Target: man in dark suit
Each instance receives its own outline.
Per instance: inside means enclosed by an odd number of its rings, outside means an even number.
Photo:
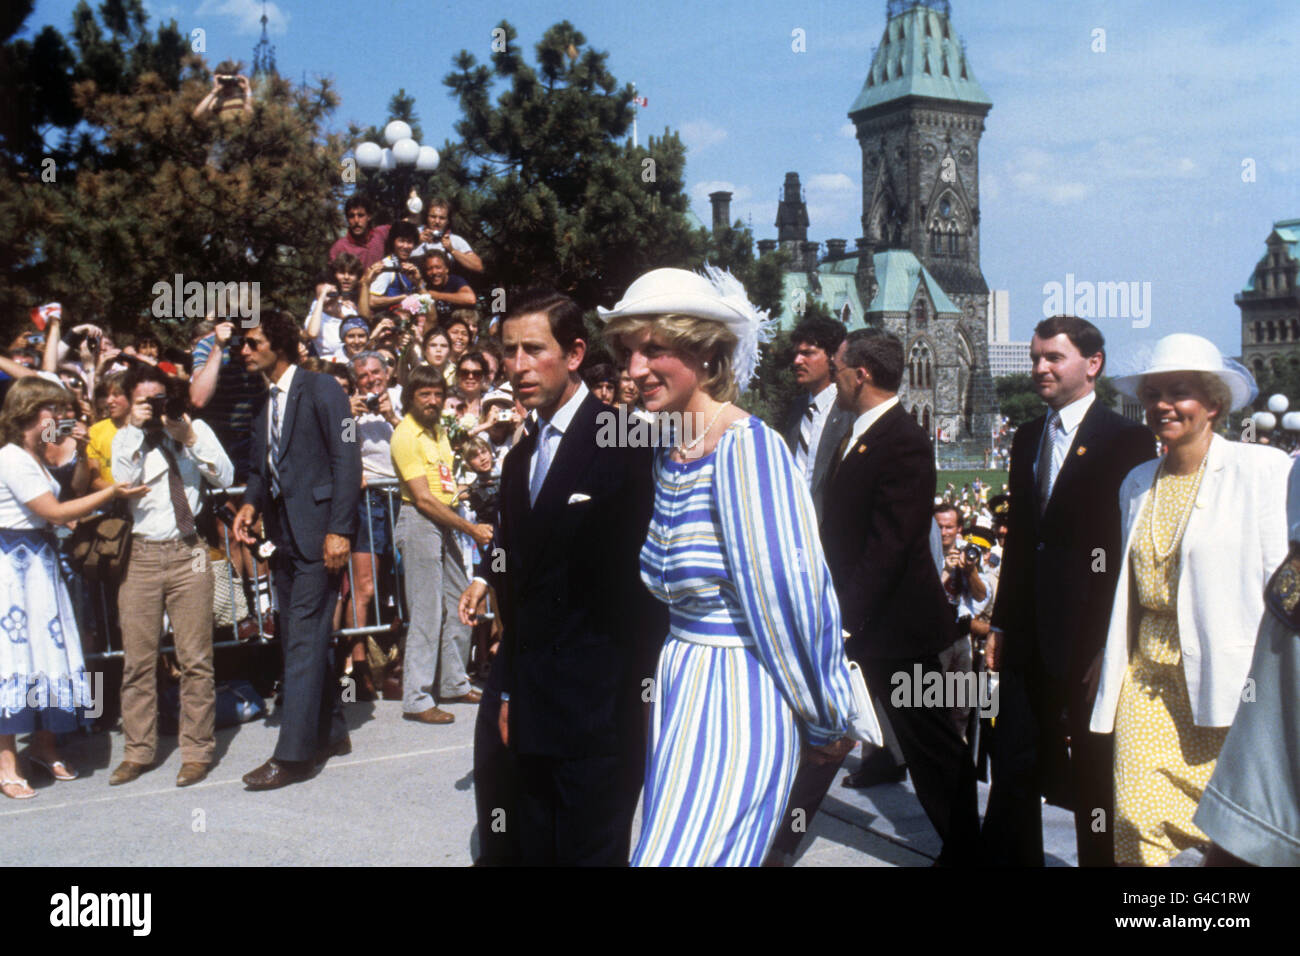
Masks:
[[[944,844],[938,862],[947,865],[972,863],[977,851],[979,826],[974,765],[942,701],[918,707],[921,691],[911,687],[918,675],[935,674],[942,684],[942,668],[938,655],[957,639],[956,625],[930,553],[932,503],[936,477],[932,448],[926,433],[897,402],[905,358],[899,338],[878,328],[851,331],[834,356],[838,401],[857,416],[828,484],[821,537],[849,636],[848,653],[860,665],[876,706],[888,719],[922,805]],[[922,687],[937,678],[921,677]]]
[[[643,773],[646,739],[644,708],[658,650],[667,629],[666,610],[651,597],[640,581],[639,558],[653,506],[652,449],[597,442],[601,414],[614,414],[588,391],[578,374],[586,348],[581,307],[555,292],[525,293],[502,321],[504,360],[516,398],[532,411],[528,433],[508,454],[502,468],[499,551],[487,557],[461,600],[461,618],[472,621],[491,582],[504,626],[501,650],[500,736],[516,757],[517,811],[504,825],[514,829],[520,862],[530,865],[625,865],[629,857],[632,820]]]
[[[996,865],[1044,866],[1041,795],[1074,811],[1080,866],[1113,866],[1113,744],[1111,735],[1092,734],[1087,728],[1097,688],[1122,547],[1118,490],[1128,471],[1154,456],[1153,437],[1147,428],[1122,417],[1095,400],[1095,383],[1105,365],[1104,340],[1098,329],[1084,319],[1060,315],[1040,322],[1031,341],[1034,383],[1050,412],[1020,427],[1013,441],[1010,471],[1011,511],[986,656],[987,667],[1000,671],[999,708],[990,743],[992,783],[982,836],[985,862]]]
[[[296,368],[298,329],[291,316],[271,311],[244,338],[241,354],[249,371],[263,374],[270,387],[268,398],[253,416],[251,469],[242,505],[232,525],[235,538],[250,546],[256,543],[249,529],[260,514],[275,551],[272,560],[284,661],[284,699],[279,737],[272,759],[242,778],[249,790],[269,790],[308,778],[323,759],[351,751],[337,684],[330,661],[331,614],[338,594],[339,574],[347,563],[356,523],[361,481],[360,444],[348,435],[351,413],[347,398],[333,377]]]
[[[791,340],[795,348],[793,367],[796,380],[806,391],[791,407],[782,433],[810,489],[818,519],[822,516],[826,479],[839,444],[848,433],[854,418],[854,413],[837,405],[832,372],[832,359],[845,335],[844,325],[833,320],[808,316],[793,329]]]

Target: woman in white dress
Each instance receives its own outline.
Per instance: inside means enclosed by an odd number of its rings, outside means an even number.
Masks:
[[[36,794],[17,770],[16,735],[33,733],[28,760],[58,780],[74,780],[78,775],[58,754],[55,735],[76,729],[80,710],[93,704],[72,605],[60,568],[57,544],[50,530],[52,524],[64,524],[88,515],[119,497],[141,495],[147,488],[119,484],[67,502],[58,502],[59,485],[50,474],[45,461],[46,446],[59,440],[58,421],[62,410],[72,405],[72,395],[66,389],[38,376],[15,381],[6,395],[0,419],[5,444],[0,449],[0,793],[11,799],[29,799]]]

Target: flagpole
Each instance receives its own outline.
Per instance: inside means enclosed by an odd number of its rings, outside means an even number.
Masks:
[[[637,116],[639,112],[639,105],[637,104],[636,89],[636,83],[632,82],[634,96],[633,99],[634,112],[633,123],[633,144],[634,150],[638,145]]]

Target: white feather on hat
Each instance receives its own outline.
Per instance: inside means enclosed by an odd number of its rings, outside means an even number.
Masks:
[[[703,275],[681,269],[665,268],[653,270],[636,279],[613,309],[596,308],[599,316],[605,324],[613,319],[631,316],[650,316],[676,313],[722,322],[736,335],[738,341],[731,357],[737,385],[744,391],[753,380],[759,361],[759,344],[769,342],[776,332],[777,322],[750,302],[743,286],[730,272],[705,264]]]

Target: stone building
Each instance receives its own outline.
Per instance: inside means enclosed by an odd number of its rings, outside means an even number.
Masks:
[[[1297,286],[1297,271],[1300,266],[1300,218],[1275,222],[1266,242],[1266,252],[1256,265],[1244,289],[1233,298],[1241,310],[1241,361],[1258,377],[1268,368],[1277,368],[1279,362],[1288,362],[1300,369],[1300,293]]]
[[[818,300],[851,328],[867,324],[885,327],[903,339],[908,365],[899,400],[934,436],[937,431],[952,457],[980,457],[988,444],[997,411],[988,351],[988,287],[980,267],[979,143],[991,102],[974,77],[965,49],[953,26],[949,0],[887,0],[887,22],[860,93],[848,111],[862,152],[862,234],[851,251],[845,239],[828,239],[824,256],[807,238],[808,218],[797,173],[787,173],[777,217],[778,239],[759,242],[760,253],[780,246],[790,257],[782,322],[790,326],[808,300]]]

